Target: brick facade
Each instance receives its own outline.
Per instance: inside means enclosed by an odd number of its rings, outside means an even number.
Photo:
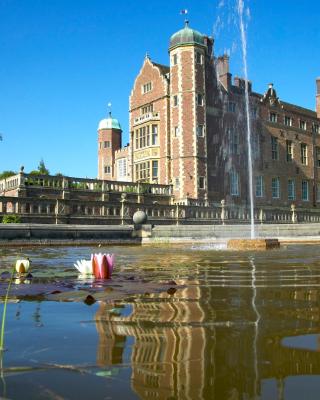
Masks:
[[[225,55],[216,57],[213,53],[213,39],[191,29],[187,26],[171,37],[169,49],[169,66],[157,64],[147,56],[134,83],[130,98],[129,112],[130,128],[130,143],[126,150],[120,150],[119,134],[114,132],[99,132],[99,143],[111,139],[113,148],[116,152],[104,150],[105,158],[114,163],[122,157],[127,157],[128,180],[173,185],[173,191],[176,201],[187,203],[194,200],[201,202],[226,200],[228,204],[249,205],[248,165],[247,156],[248,150],[246,126],[245,97],[245,80],[238,77],[233,78],[229,70],[229,57]],[[271,83],[263,95],[252,91],[252,82],[248,82],[251,136],[251,146],[253,158],[253,189],[256,205],[286,206],[293,204],[304,207],[320,205],[320,79],[317,79],[316,112],[284,102],[278,98],[275,89]],[[117,167],[113,165],[114,174],[103,179],[117,179]],[[102,165],[99,161],[99,178],[101,173]],[[98,160],[103,159],[101,150]]]

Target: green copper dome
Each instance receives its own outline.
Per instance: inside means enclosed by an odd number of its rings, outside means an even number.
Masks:
[[[188,25],[188,21],[185,21],[185,27],[171,36],[170,41],[169,50],[182,45],[192,44],[196,44],[200,45],[205,46],[205,36],[203,35],[199,32],[190,28]]]
[[[111,116],[111,113],[109,113],[109,117],[100,121],[98,128],[98,130],[105,129],[116,129],[121,130],[121,127],[119,121]]]

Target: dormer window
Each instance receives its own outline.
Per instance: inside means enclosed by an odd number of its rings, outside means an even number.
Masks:
[[[152,89],[152,82],[148,82],[148,83],[142,85],[142,93],[145,94],[151,91]]]

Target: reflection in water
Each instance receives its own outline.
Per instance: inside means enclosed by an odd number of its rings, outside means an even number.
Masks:
[[[253,349],[254,371],[254,398],[258,397],[257,396],[257,389],[259,376],[258,369],[258,364],[257,345],[259,330],[259,325],[260,317],[261,317],[258,311],[256,304],[257,291],[256,282],[256,269],[253,258],[250,258],[250,264],[252,268],[251,272],[252,280],[252,288],[253,292],[252,299],[252,307],[256,318],[254,322],[254,332]]]
[[[47,302],[16,305],[14,318],[8,325],[8,341],[10,350],[4,354],[6,367],[33,363],[28,358],[37,359],[47,365],[54,360],[64,367],[59,373],[59,380],[51,380],[54,391],[64,375],[66,382],[59,389],[60,398],[84,398],[105,398],[107,393],[110,398],[229,400],[252,399],[317,399],[320,388],[320,355],[316,343],[320,330],[320,255],[318,246],[294,246],[264,253],[238,253],[229,251],[189,250],[179,247],[129,247],[123,246],[118,258],[119,267],[113,276],[112,286],[141,282],[153,282],[165,290],[160,294],[130,295],[124,300],[96,303],[89,308],[84,304]],[[53,276],[62,280],[71,274],[72,283],[75,276],[73,266],[74,259],[80,259],[96,249],[78,248],[50,249],[36,249],[30,256],[35,260],[33,269],[35,278]],[[39,381],[48,382],[37,373],[10,376],[6,375],[8,398],[22,398],[10,394],[22,384],[20,393],[24,393],[28,375],[37,394]],[[65,366],[81,365],[81,374],[76,375],[73,369],[67,376]],[[78,392],[67,394],[71,374]],[[10,260],[8,256],[0,268],[7,271]],[[93,393],[86,395],[85,387],[95,388]],[[95,295],[93,286],[88,282],[87,288]],[[113,369],[118,371],[116,377],[108,375]],[[95,315],[95,326],[91,324],[93,311]],[[21,349],[25,349],[25,358],[21,358]],[[311,381],[312,390],[305,395]],[[107,250],[120,253],[118,248]],[[98,331],[98,345],[94,342]],[[171,284],[175,290],[167,291]],[[45,348],[37,350],[39,343]],[[82,289],[87,282],[81,282]]]
[[[98,365],[130,364],[132,369],[131,381],[133,389],[141,399],[257,399],[263,395],[263,381],[273,379],[276,383],[269,398],[284,399],[286,378],[297,375],[320,374],[320,354],[309,350],[284,347],[281,342],[284,337],[319,332],[319,296],[318,283],[312,274],[306,274],[306,268],[296,267],[294,274],[291,269],[266,267],[257,264],[255,259],[249,258],[246,263],[208,268],[199,268],[196,280],[179,279],[179,284],[185,284],[185,288],[177,290],[175,294],[149,294],[133,299],[129,302],[101,303],[95,317],[99,340],[97,360]],[[314,289],[310,280],[315,284]]]

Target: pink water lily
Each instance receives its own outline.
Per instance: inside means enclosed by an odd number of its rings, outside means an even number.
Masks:
[[[93,273],[95,277],[95,278],[102,279],[110,279],[113,271],[114,265],[114,255],[98,253],[99,254],[93,254],[92,253],[91,258],[93,261]]]

